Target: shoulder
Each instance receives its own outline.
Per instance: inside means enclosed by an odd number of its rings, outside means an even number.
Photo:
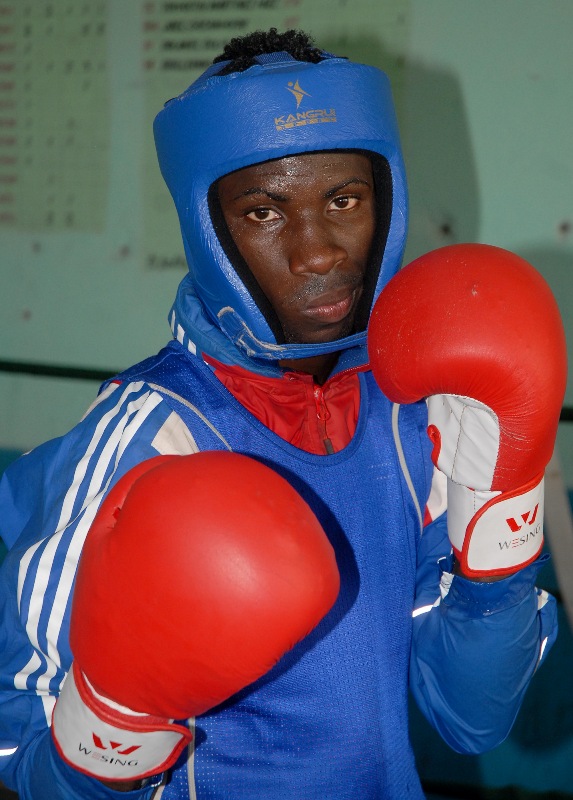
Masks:
[[[160,394],[142,380],[108,383],[79,423],[63,436],[44,443],[18,459],[7,468],[0,483],[0,535],[9,548],[19,539],[19,545],[30,545],[44,537],[51,531],[61,530],[68,525],[92,503],[103,495],[117,479],[137,463],[160,454],[184,454],[195,452],[194,442],[183,422],[163,400]]]

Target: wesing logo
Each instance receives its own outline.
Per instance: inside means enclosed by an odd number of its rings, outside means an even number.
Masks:
[[[311,109],[307,111],[299,111],[301,104],[305,98],[311,98],[311,95],[301,87],[297,78],[296,82],[289,81],[285,88],[292,94],[296,101],[296,113],[289,113],[275,118],[275,126],[278,131],[313,124],[328,122],[337,122],[335,109]]]
[[[522,531],[521,535],[510,540],[500,541],[498,543],[501,550],[519,547],[525,544],[530,540],[538,536],[542,531],[542,526],[541,521],[537,521],[537,517],[539,505],[538,503],[534,509],[522,514],[517,518],[512,517],[506,519],[507,524],[513,534],[517,534]]]
[[[111,740],[105,743],[97,734],[92,733],[92,737],[96,750],[83,744],[79,743],[79,751],[85,755],[102,762],[123,766],[138,766],[138,760],[125,758],[140,749],[141,745],[130,745],[126,746],[121,743],[117,742]],[[124,758],[119,758],[116,756],[124,756]]]
[[[116,751],[120,755],[128,755],[139,749],[141,745],[135,745],[124,747],[121,743],[115,742],[110,740],[108,744],[104,744],[102,739],[96,734],[92,733],[94,743],[97,748],[103,750],[111,749]],[[124,749],[119,750],[120,747]]]

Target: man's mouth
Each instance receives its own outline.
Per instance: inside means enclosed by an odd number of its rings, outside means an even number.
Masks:
[[[333,324],[340,322],[349,314],[354,305],[359,289],[346,287],[333,293],[327,293],[313,299],[312,303],[302,310],[304,315],[318,321]]]

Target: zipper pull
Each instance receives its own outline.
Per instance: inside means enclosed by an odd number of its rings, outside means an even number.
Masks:
[[[322,387],[316,384],[313,388],[313,393],[315,402],[317,417],[319,424],[319,428],[325,448],[325,452],[328,454],[334,454],[334,449],[331,441],[327,434],[326,426],[326,422],[330,419],[331,415],[326,405],[322,388]]]

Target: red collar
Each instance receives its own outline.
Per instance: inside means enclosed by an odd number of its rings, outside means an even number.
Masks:
[[[334,375],[322,385],[316,384],[311,374],[286,370],[281,377],[274,378],[258,375],[241,367],[226,365],[204,355],[204,361],[212,367],[216,376],[232,395],[263,424],[286,441],[307,452],[322,455],[337,452],[347,446],[355,432],[360,404],[360,387],[358,373],[369,367],[357,367]]]

